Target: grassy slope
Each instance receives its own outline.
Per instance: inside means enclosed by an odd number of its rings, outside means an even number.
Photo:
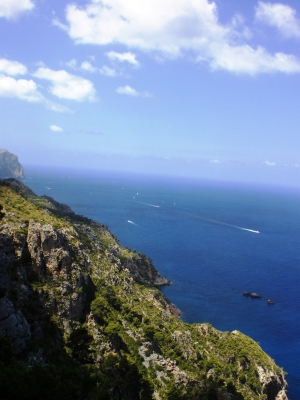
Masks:
[[[59,366],[64,369],[62,376],[68,375],[68,370],[75,374],[69,381],[77,396],[68,398],[132,398],[151,399],[154,393],[161,399],[187,399],[213,398],[220,389],[233,394],[233,399],[259,399],[262,389],[258,378],[256,366],[260,365],[273,372],[281,371],[253,340],[239,332],[220,332],[208,324],[186,324],[171,314],[167,306],[168,302],[156,288],[134,282],[125,266],[127,259],[143,262],[143,256],[121,247],[114,236],[104,227],[86,219],[61,213],[45,199],[32,196],[22,197],[8,186],[0,186],[0,201],[5,211],[5,217],[0,223],[9,225],[17,234],[26,235],[29,220],[54,226],[56,230],[68,231],[69,241],[75,247],[84,244],[85,250],[77,254],[77,263],[84,273],[89,273],[94,285],[94,291],[90,298],[90,309],[92,313],[83,321],[71,321],[71,330],[64,330],[63,320],[54,314],[40,321],[46,336],[43,343],[30,342],[20,361],[11,356],[7,372],[8,377],[12,363],[18,363],[22,380],[28,373],[24,365],[28,364],[28,351],[36,353],[43,348],[48,366],[42,368],[36,363],[37,373],[44,374],[47,369],[49,383],[52,378],[60,385],[60,379],[52,372]],[[58,302],[60,285],[67,277],[56,278],[48,275],[42,278],[35,277],[30,284],[33,296],[41,290],[49,296],[55,296]],[[82,395],[84,385],[90,388]],[[97,238],[98,242],[91,240],[92,236]],[[111,250],[118,248],[117,255]],[[89,259],[88,267],[83,261]]]

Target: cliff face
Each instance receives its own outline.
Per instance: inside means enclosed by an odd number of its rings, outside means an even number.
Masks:
[[[3,207],[0,217],[0,370],[0,390],[3,399],[23,398],[56,399],[207,399],[250,400],[254,399],[287,400],[287,386],[284,373],[275,363],[253,340],[239,332],[220,332],[208,324],[185,324],[178,317],[178,310],[162,295],[157,286],[171,283],[161,276],[146,256],[122,247],[105,226],[80,216],[49,198],[36,196],[21,184],[16,185],[12,182],[0,184],[0,203]]]
[[[23,168],[19,162],[18,161],[18,157],[7,150],[3,149],[0,149],[0,179],[11,178],[18,178],[20,179],[24,178],[24,173]]]

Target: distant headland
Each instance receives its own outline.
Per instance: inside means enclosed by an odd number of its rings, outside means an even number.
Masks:
[[[9,152],[8,150],[4,149],[0,149],[0,179],[13,178],[23,179],[24,177],[24,170],[21,164],[20,164],[18,160],[18,156]]]

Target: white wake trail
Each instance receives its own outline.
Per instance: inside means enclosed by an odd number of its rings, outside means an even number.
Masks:
[[[127,222],[134,225],[139,226],[137,224],[130,220],[127,221]]]
[[[229,226],[237,229],[246,231],[258,234],[260,233],[260,231],[251,229],[238,226],[220,221],[207,218],[184,212],[180,211],[176,211],[178,212],[201,219],[207,221],[222,225]]]
[[[140,204],[141,204],[153,207],[157,208],[161,208],[160,207],[159,205],[155,205],[147,203],[137,202]]]
[[[259,234],[260,232],[261,231],[255,230],[254,230],[246,228],[239,227],[239,229],[251,232]]]

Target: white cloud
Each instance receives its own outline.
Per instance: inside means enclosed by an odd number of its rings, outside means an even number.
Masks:
[[[38,78],[47,80],[51,82],[50,91],[54,96],[65,99],[80,101],[88,100],[91,101],[95,100],[95,89],[92,82],[79,76],[74,75],[70,74],[64,70],[55,71],[48,68],[40,68],[35,72],[34,76]]]
[[[217,159],[212,159],[214,160],[210,160],[210,163],[219,164],[221,163],[221,161]]]
[[[265,161],[265,164],[268,166],[272,167],[276,165],[276,163],[275,162]]]
[[[17,17],[24,12],[31,11],[34,7],[34,3],[30,0],[1,0],[0,3],[0,17],[3,17],[9,19],[13,19]]]
[[[20,99],[25,100],[29,102],[40,102],[43,100],[43,96],[39,93],[37,85],[33,80],[20,79],[16,79],[9,76],[0,75],[0,96],[5,97],[11,97]]]
[[[133,88],[128,85],[127,85],[123,87],[118,87],[116,90],[117,93],[125,95],[133,96],[138,97],[136,96],[140,96],[140,93]]]
[[[56,125],[51,125],[49,126],[50,130],[52,130],[54,132],[64,132],[64,130],[60,127]]]
[[[22,75],[27,74],[27,67],[17,61],[13,61],[2,58],[0,61],[0,96],[3,97],[15,98],[21,100],[33,103],[40,103],[44,105],[47,109],[58,112],[73,112],[69,108],[53,102],[44,97],[35,81],[31,79],[16,79],[12,76],[18,75]]]
[[[66,8],[66,18],[67,22],[64,28],[76,43],[105,45],[118,44],[152,53],[156,56],[173,59],[187,55],[192,56],[196,61],[208,63],[213,69],[223,69],[231,72],[251,74],[275,72],[283,72],[287,73],[300,72],[300,62],[295,56],[282,53],[272,54],[262,47],[253,48],[240,40],[249,38],[249,33],[243,24],[242,18],[235,18],[232,24],[226,26],[219,23],[216,3],[208,0],[149,0],[141,4],[140,0],[129,1],[125,0],[91,0],[85,7],[80,7],[74,4],[69,4]],[[115,54],[115,59],[121,60],[120,56],[116,56],[124,53],[111,52],[107,54]]]
[[[110,77],[114,77],[118,75],[117,74],[116,70],[104,65],[104,66],[99,69],[99,72],[103,75]]]
[[[139,68],[140,64],[136,59],[136,55],[130,52],[120,53],[113,51],[111,51],[105,54],[111,60],[115,60],[119,62],[127,62],[132,65]]]
[[[84,61],[83,63],[82,61],[80,68],[85,71],[93,73],[97,71],[97,68],[93,66],[90,62],[86,61]]]
[[[74,70],[82,70],[88,72],[93,73],[97,72],[103,75],[110,77],[116,77],[118,74],[116,70],[112,68],[105,65],[99,68],[95,67],[88,61],[83,61],[78,67],[77,60],[73,59],[68,62],[65,63],[66,66],[73,69]]]
[[[27,73],[27,67],[22,64],[16,61],[13,61],[3,58],[1,59],[0,60],[0,72],[4,73],[5,74],[13,76],[18,75],[23,75]]]
[[[212,54],[217,54],[217,57],[210,56],[211,67],[216,70],[221,69],[236,73],[244,73],[252,75],[259,73],[281,72],[286,73],[300,73],[300,61],[294,56],[279,52],[273,55],[267,52],[264,48],[259,46],[255,49],[248,45],[232,46],[225,44],[221,45],[217,43],[212,45]],[[203,61],[203,57],[198,57],[199,62]]]
[[[32,80],[20,79],[16,79],[12,77],[0,74],[0,96],[5,97],[14,98],[32,103],[41,103],[48,109],[52,111],[59,112],[73,112],[69,108],[53,102],[47,99],[38,91],[38,87],[36,83]]]
[[[77,63],[76,59],[71,59],[70,61],[65,63],[66,66],[70,68],[75,70],[77,67]]]
[[[116,88],[116,92],[119,94],[132,96],[136,97],[140,96],[145,97],[153,97],[150,93],[146,92],[139,92],[130,86],[128,85],[125,86]]]
[[[256,10],[256,20],[277,28],[283,36],[288,37],[300,37],[300,20],[296,18],[296,11],[291,7],[287,5],[279,3],[272,3],[259,1]]]

